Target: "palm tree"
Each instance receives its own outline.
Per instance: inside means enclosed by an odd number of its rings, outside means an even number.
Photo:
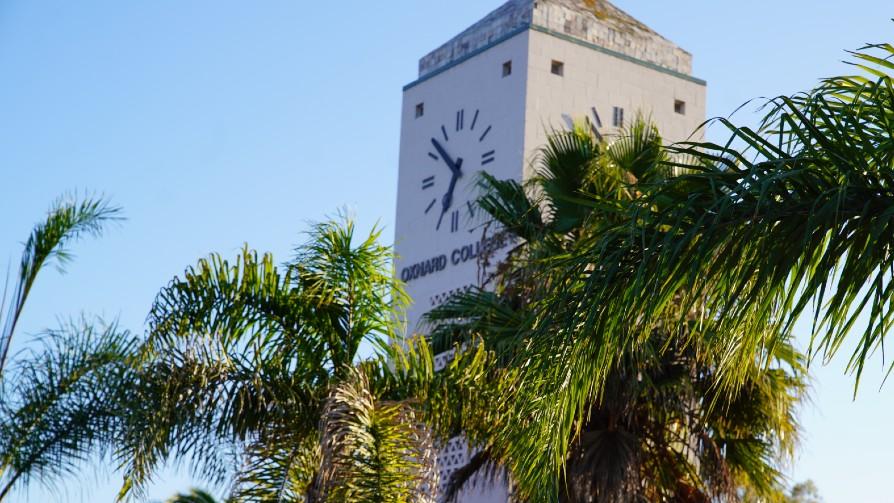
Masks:
[[[7,287],[0,301],[2,328],[0,332],[0,501],[6,499],[13,490],[35,480],[49,484],[77,470],[82,462],[96,455],[109,454],[108,447],[114,438],[115,425],[120,416],[116,391],[127,381],[128,360],[136,348],[135,338],[115,326],[83,318],[49,331],[29,345],[26,350],[11,358],[10,351],[18,323],[39,274],[46,265],[54,264],[62,270],[72,258],[67,246],[83,236],[100,236],[106,224],[119,218],[120,210],[101,199],[86,198],[80,201],[64,199],[54,204],[44,221],[36,225],[25,245],[16,280],[11,289]]]
[[[720,356],[708,351],[717,333],[702,328],[700,307],[677,302],[675,310],[650,326],[645,337],[612,353],[598,351],[586,330],[570,332],[561,322],[545,327],[538,308],[546,303],[555,308],[554,293],[582,288],[585,278],[566,278],[561,263],[623,222],[625,213],[650,186],[674,177],[656,129],[640,119],[610,144],[599,142],[587,126],[552,135],[539,160],[537,174],[526,185],[483,176],[480,206],[519,242],[487,288],[456,296],[428,316],[435,325],[433,346],[440,350],[482,339],[486,346],[497,350],[503,361],[491,377],[510,395],[491,407],[508,419],[498,423],[471,418],[462,425],[481,450],[453,479],[451,496],[480,468],[498,462],[508,466],[521,499],[573,501],[710,501],[726,498],[734,501],[746,489],[766,498],[781,499],[782,478],[776,466],[793,451],[798,429],[794,411],[805,389],[802,357],[784,340],[768,354],[753,354],[742,387],[734,394],[719,386]],[[539,353],[534,338],[542,331],[552,334],[551,354]],[[559,357],[575,363],[575,367],[548,367]],[[588,369],[594,365],[605,368],[598,383]],[[768,368],[761,365],[768,358],[775,362]]]
[[[704,305],[704,320],[718,335],[715,351],[723,357],[721,372],[729,386],[741,385],[753,354],[771,349],[790,336],[795,322],[803,316],[813,321],[812,353],[827,360],[840,350],[863,315],[868,320],[855,339],[847,370],[855,374],[857,387],[868,359],[882,349],[892,321],[894,250],[894,146],[891,123],[894,100],[894,45],[880,43],[852,53],[857,74],[826,79],[812,92],[771,100],[763,126],[758,131],[717,120],[731,132],[727,143],[687,142],[672,149],[677,155],[661,164],[686,171],[685,175],[669,178],[644,189],[643,197],[624,212],[620,225],[577,250],[563,265],[567,277],[584,277],[584,285],[576,290],[566,289],[556,296],[554,304],[541,306],[543,316],[558,321],[556,314],[599,337],[601,346],[614,349],[643,336],[643,331],[680,305]]]
[[[379,230],[358,241],[353,223],[348,219],[316,225],[293,259],[279,268],[269,254],[261,256],[246,248],[233,264],[214,254],[175,279],[159,293],[149,316],[150,335],[143,353],[126,427],[118,448],[127,476],[121,497],[141,488],[159,466],[169,460],[189,460],[199,474],[214,483],[231,482],[233,501],[291,501],[426,502],[437,478],[433,468],[434,443],[431,431],[421,425],[424,408],[407,398],[407,390],[427,390],[434,383],[430,352],[399,350],[395,357],[405,362],[396,373],[387,363],[387,340],[396,337],[394,319],[406,299],[390,268],[391,250],[378,244]],[[358,351],[363,340],[380,349],[380,356],[360,363]]]

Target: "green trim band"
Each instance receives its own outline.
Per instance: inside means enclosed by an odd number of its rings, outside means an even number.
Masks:
[[[458,59],[404,86],[402,90],[406,91],[458,65],[530,29],[536,31],[615,57],[630,62],[703,86],[707,85],[706,81],[633,57],[560,33],[537,25],[525,24],[494,41],[481,47]]]

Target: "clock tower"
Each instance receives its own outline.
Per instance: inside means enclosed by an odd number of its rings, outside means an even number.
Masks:
[[[532,174],[536,154],[551,130],[568,127],[573,121],[587,116],[602,136],[611,137],[639,112],[655,121],[666,141],[686,140],[705,120],[706,82],[691,76],[691,55],[605,0],[511,0],[420,60],[418,79],[404,87],[402,113],[396,229],[396,273],[405,283],[413,302],[407,313],[408,333],[425,331],[419,323],[423,314],[456,292],[480,283],[484,255],[498,259],[510,244],[486,236],[475,203],[478,173],[485,171],[500,179],[523,180]],[[439,459],[442,482],[468,460],[469,451],[462,439],[454,439],[446,445]],[[506,501],[505,487],[475,487],[462,495],[463,503]],[[448,354],[437,361],[443,366]]]

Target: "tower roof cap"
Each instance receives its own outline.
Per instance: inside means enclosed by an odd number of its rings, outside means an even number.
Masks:
[[[509,0],[478,22],[420,60],[419,65],[419,76],[424,77],[528,28],[567,38],[603,49],[609,52],[635,59],[684,75],[691,75],[692,55],[606,0]]]

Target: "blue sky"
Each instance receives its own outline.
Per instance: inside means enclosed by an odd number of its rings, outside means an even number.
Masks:
[[[347,206],[366,229],[380,221],[390,241],[394,222],[401,86],[415,79],[417,59],[499,5],[497,0],[341,2],[196,0],[119,1],[1,0],[0,5],[0,225],[0,259],[16,260],[27,233],[57,195],[74,191],[103,192],[124,208],[128,219],[101,240],[76,246],[77,259],[64,277],[49,269],[39,281],[19,331],[20,340],[81,311],[119,319],[122,325],[140,332],[154,294],[173,276],[212,250],[232,256],[244,243],[286,259],[307,225]],[[695,55],[695,75],[709,82],[709,116],[727,115],[748,99],[805,90],[823,76],[845,71],[843,50],[892,39],[894,8],[884,0],[818,1],[799,0],[735,2],[619,0],[615,3]],[[814,404],[803,413],[806,436],[792,475],[815,479],[828,501],[873,502],[888,499],[890,484],[884,479],[892,441],[887,421],[894,411],[892,385],[878,391],[883,368],[871,372],[855,404],[851,402],[852,379],[842,375],[843,357],[815,371]],[[38,489],[19,494],[13,501],[112,501],[116,476],[88,473],[64,495],[50,496]],[[149,493],[160,500],[189,485],[188,477],[170,471]],[[752,121],[751,106],[738,115],[743,123]]]

